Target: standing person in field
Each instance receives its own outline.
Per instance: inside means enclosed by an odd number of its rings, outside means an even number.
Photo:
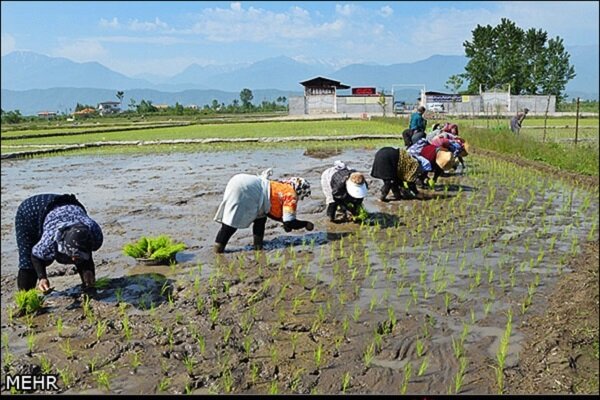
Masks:
[[[528,108],[524,108],[523,112],[518,112],[512,119],[511,117],[510,125],[511,131],[516,134],[519,134],[522,126],[522,123],[529,111],[529,109]]]
[[[74,264],[80,276],[84,289],[92,288],[95,283],[95,266],[91,253],[98,250],[103,242],[103,235],[100,226],[92,219],[88,215],[83,205],[71,194],[40,194],[28,198],[19,205],[15,219],[15,226],[17,243],[19,254],[19,268],[17,280],[18,290],[28,290],[36,287],[36,282],[39,290],[45,292],[50,289],[50,283],[47,276],[46,267],[56,261],[61,264]]]
[[[372,177],[383,180],[383,185],[379,199],[381,201],[388,201],[387,196],[390,190],[391,190],[397,200],[406,197],[415,197],[418,193],[415,181],[422,172],[418,161],[409,155],[406,150],[392,147],[383,147],[376,152],[371,172]],[[408,193],[404,189],[405,181],[409,190]]]
[[[407,148],[418,141],[426,136],[425,129],[426,131],[427,120],[423,116],[426,110],[424,106],[419,106],[416,112],[412,113],[410,120],[410,124],[408,130],[403,131],[403,137],[405,145]]]
[[[325,195],[327,207],[326,213],[331,222],[335,222],[336,211],[339,209],[344,212],[349,212],[352,216],[357,217],[362,207],[363,199],[368,195],[368,187],[363,174],[347,167],[343,162],[339,160],[335,162],[333,167],[329,168],[322,173],[321,180],[322,189]]]
[[[268,180],[272,173],[270,168],[259,176],[247,174],[237,174],[230,179],[225,189],[224,197],[213,220],[221,223],[221,227],[217,235],[213,249],[215,253],[223,253],[228,242],[237,229],[248,228],[252,223],[254,246],[255,250],[262,250],[265,226],[267,217],[283,223],[283,227],[286,232],[305,228],[311,232],[314,228],[313,223],[296,219],[297,202],[311,195],[310,184],[303,178],[295,177],[279,180]]]

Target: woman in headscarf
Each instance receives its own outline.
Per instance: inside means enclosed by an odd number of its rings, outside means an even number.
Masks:
[[[91,253],[98,250],[103,242],[103,233],[98,223],[89,217],[85,208],[73,194],[40,194],[29,197],[18,206],[15,220],[16,240],[19,253],[19,269],[17,279],[17,286],[19,290],[28,290],[36,287],[44,293],[50,289],[46,268],[55,261],[61,264],[74,264],[80,276],[83,288],[87,290],[93,288],[95,281],[95,265]]]
[[[321,180],[322,189],[326,198],[327,208],[326,213],[331,222],[335,222],[335,216],[338,209],[349,212],[354,217],[358,217],[361,209],[363,200],[368,195],[368,187],[363,174],[353,169],[349,169],[343,162],[339,160],[335,162],[333,167],[329,168],[322,173]]]
[[[387,195],[391,189],[395,198],[402,199],[403,185],[405,181],[413,197],[418,193],[415,181],[421,171],[419,162],[409,155],[406,150],[389,147],[383,147],[376,152],[371,173],[372,177],[380,179],[384,182],[379,199],[386,202]]]
[[[296,218],[297,202],[311,195],[310,185],[305,179],[298,177],[293,177],[280,180],[270,180],[271,170],[269,169],[259,176],[246,174],[238,174],[232,177],[226,187],[223,200],[220,205],[214,218],[221,226],[215,241],[214,249],[215,253],[223,253],[228,242],[237,229],[242,229],[253,225],[253,232],[254,248],[260,251],[263,247],[264,231],[267,217],[283,223],[283,227],[286,232],[305,228],[311,232],[315,227],[310,221],[301,221]]]

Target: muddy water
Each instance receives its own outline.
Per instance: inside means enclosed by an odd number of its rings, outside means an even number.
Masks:
[[[466,175],[440,178],[436,191],[423,190],[419,200],[382,202],[374,200],[382,182],[372,179],[366,205],[378,225],[330,224],[324,217],[324,197],[320,189],[320,173],[339,158],[360,171],[369,172],[374,150],[354,150],[306,154],[301,150],[138,156],[68,157],[2,162],[2,328],[10,344],[1,351],[8,371],[26,371],[39,366],[41,357],[51,360],[54,372],[61,372],[62,391],[70,393],[181,393],[187,390],[196,393],[341,393],[344,387],[347,393],[496,393],[498,389],[493,367],[507,325],[508,315],[512,315],[505,368],[517,364],[522,338],[518,328],[528,315],[544,308],[546,293],[560,273],[568,273],[568,260],[588,234],[598,214],[597,194],[504,164],[473,156]],[[105,244],[96,254],[97,276],[110,278],[108,285],[89,297],[92,312],[85,315],[77,275],[61,274],[50,279],[57,290],[46,297],[46,310],[31,321],[37,340],[31,355],[26,345],[27,319],[9,317],[8,306],[13,292],[17,260],[13,221],[17,205],[28,195],[46,192],[74,192],[105,231]],[[277,223],[268,221],[263,252],[251,251],[251,229],[237,231],[223,256],[215,257],[209,252],[219,225],[212,220],[228,178],[237,172],[256,173],[273,166],[275,177],[301,175],[313,184],[313,197],[299,204],[299,218],[315,222],[315,231],[285,233]],[[121,254],[122,245],[144,235],[168,234],[186,243],[189,249],[179,254],[177,266],[143,266]],[[97,336],[98,321],[107,322],[106,332]],[[65,327],[58,336],[56,319],[60,315]],[[109,377],[108,389],[101,379],[101,373]],[[74,353],[68,356],[67,340]]]

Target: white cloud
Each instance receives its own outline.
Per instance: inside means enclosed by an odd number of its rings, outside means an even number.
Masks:
[[[336,4],[335,9],[336,13],[345,17],[351,16],[354,12],[358,11],[357,10],[356,6],[348,4],[342,5]]]
[[[61,41],[61,47],[54,49],[51,53],[52,56],[63,57],[79,62],[97,61],[108,55],[108,52],[99,41],[91,39],[80,39],[69,41],[63,39]]]
[[[136,31],[147,31],[164,30],[168,29],[168,24],[162,21],[157,17],[156,17],[154,21],[140,21],[136,19],[129,21],[128,26],[129,30]]]
[[[165,45],[169,45],[186,43],[190,43],[190,41],[186,39],[178,37],[170,36],[103,36],[99,37],[89,38],[85,40],[91,40],[99,42],[110,43],[120,43],[143,44]]]
[[[113,17],[112,20],[107,20],[103,18],[101,18],[99,22],[99,26],[103,28],[116,29],[120,28],[120,24],[117,17]]]
[[[391,7],[386,5],[386,6],[381,7],[380,11],[379,9],[379,14],[383,16],[384,17],[388,17],[392,15],[393,15],[394,11]]]
[[[2,33],[0,38],[1,38],[0,46],[1,48],[1,55],[5,55],[15,50],[16,48],[16,41],[14,37],[12,35],[8,34]]]
[[[418,55],[422,58],[434,54],[464,54],[463,42],[472,39],[472,31],[478,25],[486,25],[495,26],[499,24],[502,18],[507,18],[524,30],[531,28],[541,29],[548,32],[549,37],[559,36],[564,39],[566,44],[598,44],[598,3],[564,2],[503,2],[498,9],[491,10],[482,8],[462,10],[451,8],[434,7],[426,14],[413,20],[412,27],[407,43],[414,43],[413,54]]]

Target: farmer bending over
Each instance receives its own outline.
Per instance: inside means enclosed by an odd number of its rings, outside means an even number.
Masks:
[[[284,230],[288,232],[304,228],[311,231],[315,228],[311,222],[296,219],[297,202],[311,195],[310,184],[301,177],[293,177],[281,180],[269,180],[272,170],[268,169],[260,176],[245,174],[237,174],[230,179],[226,187],[223,200],[220,205],[215,216],[214,220],[222,224],[215,241],[214,249],[215,253],[223,253],[228,242],[237,229],[242,229],[253,225],[254,248],[260,251],[263,247],[264,231],[267,217],[283,223]]]
[[[364,176],[360,173],[348,168],[342,161],[335,161],[334,166],[322,172],[321,181],[322,189],[326,198],[327,208],[326,213],[332,223],[335,221],[336,210],[340,209],[344,212],[348,211],[351,215],[355,217],[359,215],[363,200],[368,195],[368,188]]]
[[[100,226],[89,217],[83,205],[78,201],[74,195],[42,194],[30,197],[22,202],[18,207],[15,220],[16,237],[19,254],[19,268],[17,280],[18,290],[28,290],[36,287],[36,282],[39,290],[46,292],[51,288],[46,272],[46,267],[56,261],[61,264],[74,264],[81,279],[83,289],[94,287],[95,281],[95,266],[91,253],[98,250],[103,242],[103,235]]]
[[[371,173],[372,177],[380,179],[384,182],[379,200],[386,201],[387,195],[391,189],[396,199],[400,199],[404,197],[413,197],[417,195],[418,191],[415,182],[418,175],[422,172],[418,161],[409,155],[406,150],[389,147],[383,147],[376,152]],[[405,181],[410,191],[407,193],[403,187]]]

